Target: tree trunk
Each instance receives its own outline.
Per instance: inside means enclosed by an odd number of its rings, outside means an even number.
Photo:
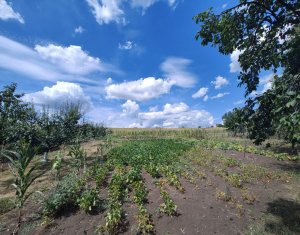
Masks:
[[[47,163],[48,161],[48,151],[45,151],[43,157],[42,162]]]

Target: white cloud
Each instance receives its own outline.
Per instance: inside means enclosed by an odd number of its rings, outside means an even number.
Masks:
[[[16,20],[23,24],[25,23],[25,22],[22,16],[17,12],[16,12],[13,10],[11,5],[6,2],[6,0],[0,0],[0,19],[3,20]]]
[[[246,102],[243,100],[239,100],[233,103],[235,104],[233,105],[237,105],[244,104]]]
[[[212,96],[211,99],[216,99],[221,98],[225,96],[231,94],[227,92],[224,93],[218,93],[216,96]]]
[[[162,0],[130,0],[130,3],[133,8],[142,8],[144,12],[147,8],[148,8],[155,4],[156,3],[160,1],[162,1]],[[163,1],[166,1],[168,4],[172,9],[176,8],[177,4],[178,4],[178,0],[164,0]]]
[[[111,84],[105,88],[107,95],[107,99],[122,99],[142,101],[149,100],[154,98],[158,98],[160,96],[164,94],[169,93],[170,89],[174,83],[168,80],[161,79],[157,79],[153,77],[149,77],[147,78],[143,78],[135,81],[125,82],[118,84]]]
[[[205,95],[203,99],[205,101],[207,101],[209,97],[208,95]]]
[[[51,87],[44,87],[42,91],[26,94],[24,95],[23,100],[27,102],[31,102],[39,106],[46,106],[52,108],[58,107],[63,104],[67,103],[80,104],[83,111],[88,111],[92,107],[92,103],[90,97],[85,95],[82,88],[78,84],[66,82],[58,82]]]
[[[127,41],[123,43],[124,44],[119,43],[119,49],[124,50],[129,50],[135,47],[137,45],[132,41]]]
[[[196,82],[196,77],[193,73],[189,72],[187,68],[192,62],[191,60],[185,58],[175,57],[169,57],[161,64],[161,68],[167,78],[173,81],[174,81],[177,86],[185,88],[192,87]]]
[[[221,76],[217,76],[215,80],[215,81],[210,82],[215,86],[215,89],[219,89],[223,87],[224,86],[228,85],[229,83],[229,81],[225,78]]]
[[[121,6],[122,0],[86,0],[88,4],[91,8],[94,16],[98,24],[102,25],[103,24],[108,24],[112,22],[114,22],[120,24],[126,24],[126,21],[124,17],[124,12],[121,8]]]
[[[138,7],[145,9],[149,8],[152,5],[158,1],[160,0],[131,0],[131,6],[134,8],[140,8]]]
[[[203,88],[200,88],[197,92],[192,95],[192,98],[200,98],[205,97],[209,89],[205,87],[201,87]]]
[[[228,4],[226,3],[222,5],[222,9],[226,8]]]
[[[71,74],[84,75],[94,72],[99,71],[104,71],[104,69],[99,58],[95,58],[88,55],[80,46],[71,45],[68,47],[64,47],[50,44],[46,46],[36,45],[35,49],[43,59],[47,60],[54,64],[58,66],[66,72]]]
[[[268,75],[267,75],[261,78],[260,81],[260,85],[264,86],[263,87],[262,93],[263,93],[272,88],[272,82],[273,84],[275,74],[270,74]]]
[[[208,112],[204,110],[191,110],[185,103],[181,102],[182,103],[168,104],[165,105],[162,111],[156,111],[142,112],[138,114],[139,120],[139,125],[143,127],[191,127],[206,126],[210,126],[214,124],[214,119],[212,115]]]
[[[110,77],[109,77],[106,82],[107,85],[109,85],[113,83],[113,79]]]
[[[77,27],[76,27],[74,31],[76,31],[74,32],[80,34],[84,32],[85,30],[83,27],[79,26]]]
[[[60,81],[79,81],[93,83],[96,82],[86,76],[90,73],[99,71],[102,72],[113,72],[119,70],[110,65],[102,62],[102,64],[98,58],[91,57],[78,46],[61,47],[52,45],[44,46],[36,45],[36,50],[0,35],[0,68],[1,68],[21,74],[37,80],[44,80],[53,82]]]
[[[240,64],[238,60],[239,60],[239,57],[242,52],[239,50],[237,49],[236,48],[230,56],[231,61],[230,66],[230,71],[231,73],[240,72],[241,70]]]
[[[128,116],[136,114],[139,110],[140,107],[139,106],[135,101],[127,100],[123,105],[122,103],[123,113],[126,115],[130,115]]]

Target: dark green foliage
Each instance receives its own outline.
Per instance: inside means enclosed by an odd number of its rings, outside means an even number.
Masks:
[[[281,66],[285,68],[288,61],[285,51],[290,47],[287,39],[293,37],[295,33],[294,25],[300,25],[300,15],[299,10],[300,6],[300,2],[296,0],[274,0],[262,1],[256,0],[252,1],[244,0],[240,0],[238,4],[218,14],[214,13],[212,8],[205,12],[203,12],[194,17],[195,23],[201,23],[201,27],[199,31],[196,35],[196,40],[201,39],[201,44],[206,45],[211,44],[217,47],[222,54],[230,54],[236,49],[242,52],[239,59],[241,65],[242,71],[239,76],[241,84],[245,84],[247,89],[246,94],[249,94],[256,89],[259,82],[259,75],[262,70],[276,69]]]
[[[246,105],[245,116],[247,120],[247,129],[249,136],[258,145],[276,132],[282,134],[283,137],[292,144],[293,148],[300,143],[299,128],[300,130],[299,91],[300,69],[300,10],[300,2],[297,0],[281,0],[255,1],[240,0],[238,4],[220,13],[214,13],[212,8],[205,12],[203,12],[194,17],[195,23],[201,23],[201,27],[199,31],[196,35],[196,40],[200,39],[202,45],[206,45],[210,44],[217,47],[222,54],[229,54],[236,50],[240,51],[239,62],[241,67],[241,71],[239,75],[240,85],[246,85],[246,90],[245,95],[249,97]],[[256,91],[260,81],[259,77],[262,71],[272,70],[276,74],[278,68],[283,68],[283,74],[280,76],[276,75],[274,79],[272,88],[265,93],[254,96],[249,96],[254,91]]]
[[[236,133],[241,133],[245,132],[245,124],[244,113],[243,109],[240,109],[236,108],[224,114],[222,117],[224,124],[225,127],[230,130],[234,132],[234,135],[236,135]]]
[[[22,99],[23,94],[16,94],[17,85],[13,83],[10,85],[4,87],[2,91],[0,91],[0,146],[3,146],[7,148],[16,148],[21,140],[22,139],[30,143],[34,146],[38,146],[41,152],[46,152],[58,147],[62,144],[68,144],[73,142],[78,136],[82,139],[87,139],[91,138],[102,137],[106,135],[106,129],[101,125],[85,123],[80,124],[80,120],[83,116],[80,105],[81,104],[65,103],[59,107],[48,109],[44,107],[41,112],[37,112],[32,104],[25,103]]]
[[[33,106],[25,103],[21,99],[24,94],[15,94],[17,86],[14,82],[12,84],[4,87],[2,91],[0,91],[0,146],[8,146],[6,145],[14,146],[22,139],[28,142],[33,142],[37,141],[40,129],[36,124],[37,117]]]

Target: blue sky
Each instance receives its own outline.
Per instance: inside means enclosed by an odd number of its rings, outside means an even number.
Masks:
[[[199,27],[192,19],[194,15],[211,7],[220,12],[229,5],[229,1],[149,0],[41,0],[0,0],[0,87],[14,82],[18,82],[18,91],[25,93],[24,100],[40,106],[46,105],[50,107],[65,102],[80,102],[88,120],[102,123],[111,127],[187,127],[210,126],[221,122],[221,118],[224,113],[243,104],[244,88],[237,87],[237,78],[239,70],[238,57],[239,51],[227,56],[219,54],[216,48],[201,46],[194,37]],[[265,74],[260,90],[267,89],[270,84],[271,75]]]

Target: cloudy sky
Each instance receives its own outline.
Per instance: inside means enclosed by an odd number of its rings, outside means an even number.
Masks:
[[[237,87],[237,77],[240,69],[238,61],[239,52],[235,51],[232,55],[225,56],[218,53],[217,49],[210,47],[203,47],[193,38],[199,28],[192,19],[194,15],[213,6],[216,11],[223,11],[231,2],[224,0],[202,1],[174,0],[42,0],[0,0],[0,88],[13,82],[18,83],[18,92],[25,93],[24,100],[40,106],[56,106],[63,102],[80,102],[88,120],[103,123],[110,127],[187,127],[210,126],[221,122],[222,115],[233,108],[244,104],[244,88]],[[269,88],[272,75],[266,74],[261,85],[261,91]]]

